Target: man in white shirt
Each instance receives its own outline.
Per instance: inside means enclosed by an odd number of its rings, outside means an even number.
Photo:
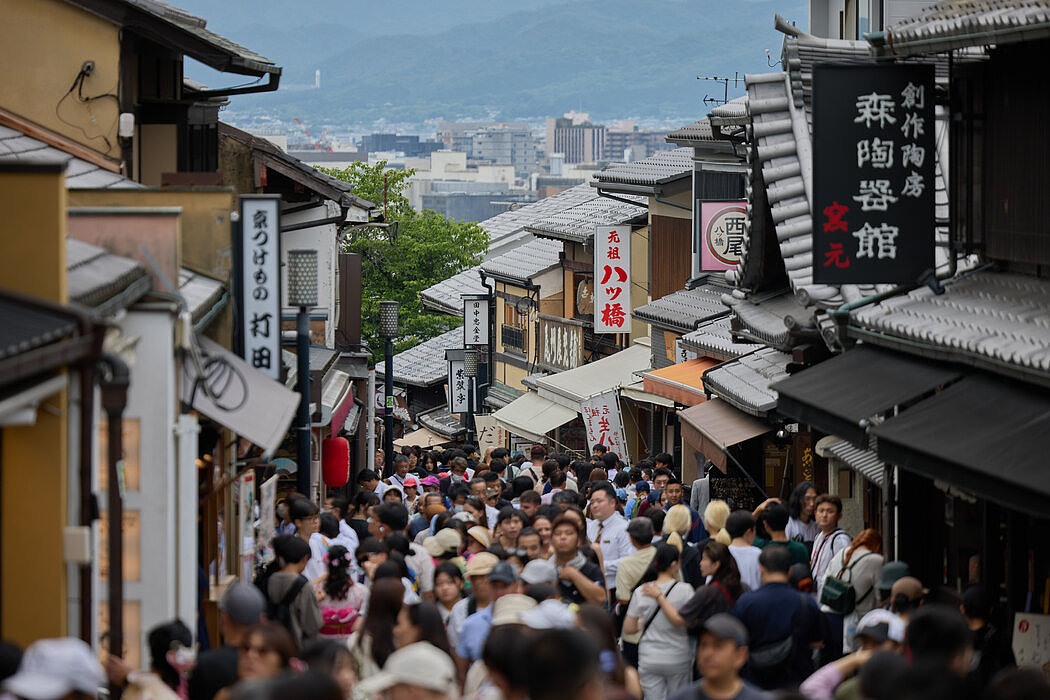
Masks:
[[[842,503],[838,496],[823,494],[817,498],[814,513],[814,518],[820,528],[820,532],[814,541],[810,562],[810,567],[813,580],[817,585],[816,598],[820,600],[825,575],[828,565],[838,552],[850,546],[852,540],[848,534],[838,526],[842,516]]]
[[[600,549],[604,566],[606,587],[610,596],[610,600],[615,601],[616,576],[621,559],[636,553],[627,531],[628,522],[617,510],[617,502],[615,490],[611,483],[604,481],[594,483],[589,508],[592,519],[587,520],[587,535],[593,546]]]
[[[737,564],[742,582],[746,584],[751,590],[757,590],[761,585],[761,573],[759,567],[759,557],[761,550],[753,545],[755,537],[755,520],[752,514],[742,509],[731,513],[726,522],[725,529],[732,539],[729,549]]]

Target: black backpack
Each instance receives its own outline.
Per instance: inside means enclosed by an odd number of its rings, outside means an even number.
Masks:
[[[292,620],[291,607],[299,593],[307,582],[306,577],[299,575],[288,591],[280,600],[276,602],[272,600],[269,595],[266,596],[267,604],[267,615],[271,621],[278,623],[286,627],[290,631],[292,631]]]

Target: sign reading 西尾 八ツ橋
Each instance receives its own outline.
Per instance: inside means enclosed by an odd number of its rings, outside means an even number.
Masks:
[[[813,68],[813,282],[827,284],[914,283],[934,267],[935,112],[934,73],[931,65],[847,65],[825,64]]]

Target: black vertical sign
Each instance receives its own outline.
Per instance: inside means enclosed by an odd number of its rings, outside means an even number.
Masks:
[[[934,267],[935,116],[934,71],[931,65],[845,65],[823,64],[813,68],[813,277],[815,283],[838,284],[908,283],[917,281],[924,272]]]

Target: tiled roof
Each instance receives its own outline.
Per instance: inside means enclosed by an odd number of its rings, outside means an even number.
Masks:
[[[100,247],[71,238],[66,238],[67,259],[66,266],[70,300],[94,309],[103,315],[125,308],[149,291],[153,282],[143,266],[135,260],[113,254]]]
[[[741,410],[755,416],[763,417],[775,409],[777,401],[777,393],[770,388],[770,384],[788,376],[785,367],[791,360],[791,356],[772,348],[764,348],[704,372],[703,379],[705,389],[713,392],[721,399]]]
[[[631,315],[641,321],[685,333],[695,329],[698,323],[720,316],[729,314],[729,310],[722,300],[722,296],[728,289],[726,285],[717,281],[710,281],[693,289],[683,290],[668,295],[635,309]]]
[[[884,481],[884,468],[885,462],[878,457],[877,453],[870,449],[860,449],[847,440],[843,440],[827,446],[826,452],[842,461],[876,485],[882,488]]]
[[[445,357],[445,349],[463,348],[463,328],[460,326],[419,344],[394,356],[394,381],[398,383],[424,387],[439,383],[447,377],[447,365]],[[375,369],[377,379],[381,377],[385,378],[385,362],[378,362]]]
[[[33,350],[56,341],[76,331],[78,323],[74,317],[27,305],[13,299],[0,296],[0,316],[4,321],[0,326],[0,361]]]
[[[689,125],[680,128],[668,134],[664,140],[683,146],[691,145],[694,143],[702,143],[716,140],[711,127],[711,122],[707,119],[701,119]]]
[[[443,437],[454,439],[461,436],[466,432],[466,428],[462,425],[459,418],[449,413],[447,407],[440,407],[430,411],[418,413],[415,419],[417,423]]]
[[[563,245],[561,241],[541,238],[533,238],[519,247],[483,263],[480,268],[485,274],[502,279],[523,283],[527,283],[535,276],[559,264],[559,260]]]
[[[748,91],[748,109],[754,125],[750,156],[759,158],[780,249],[792,290],[802,304],[836,307],[890,288],[885,285],[826,285],[814,283],[812,271],[812,121],[811,112],[812,66],[823,61],[869,61],[866,42],[817,39],[804,34],[799,37],[785,37],[784,62],[787,72],[746,76]],[[937,259],[938,271],[947,267],[947,175],[941,165],[947,158],[947,110],[938,106],[936,128],[938,148],[935,186]]]
[[[733,310],[736,317],[744,329],[741,335],[784,351],[790,347],[789,336],[789,323],[794,327],[812,325],[813,312],[800,304],[793,294],[785,293],[761,301],[752,298],[742,299],[727,295],[726,302]]]
[[[682,336],[682,344],[686,349],[694,351],[703,356],[725,361],[731,359],[736,358],[754,351],[758,347],[753,343],[738,343],[733,338],[731,328],[732,318],[727,316],[699,326],[696,330]]]
[[[711,110],[709,114],[709,121],[712,126],[745,125],[747,118],[747,97],[746,95],[730,101]]]
[[[884,33],[874,35],[870,40],[876,48],[888,44],[894,55],[932,54],[965,47],[999,45],[1042,39],[1050,36],[1050,4],[1045,0],[944,0],[921,11],[917,16],[888,27]]]
[[[482,284],[480,277],[480,266],[475,266],[463,271],[424,290],[420,294],[420,300],[423,306],[432,310],[452,315],[462,315],[462,294],[487,294],[491,291]]]
[[[685,147],[664,151],[659,151],[648,157],[628,164],[620,164],[609,166],[595,175],[594,186],[616,191],[616,185],[623,185],[647,188],[653,188],[690,177],[693,171],[692,148]]]
[[[595,196],[586,201],[552,214],[527,226],[528,231],[539,236],[553,238],[569,242],[586,243],[593,237],[596,226],[611,226],[627,224],[644,218],[648,211],[645,198],[634,197],[640,204],[634,205],[600,196],[592,189]]]
[[[925,287],[871,306],[862,307],[851,312],[851,326],[859,327],[857,334],[873,344],[896,345],[898,340],[901,350],[917,352],[916,343],[922,344],[925,357],[943,354],[946,359],[972,364],[998,373],[1011,367],[1044,384],[1050,384],[1050,280],[1021,275],[985,271],[965,276],[945,286],[945,292],[938,296]],[[863,335],[864,330],[878,332],[878,336]]]
[[[85,160],[75,157],[64,151],[6,126],[0,125],[0,158],[28,162],[64,162],[66,166],[66,187],[72,189],[143,188],[140,184]]]
[[[489,234],[493,246],[505,237],[520,231],[532,224],[542,220],[555,213],[560,212],[585,202],[593,200],[597,195],[587,183],[582,183],[551,196],[500,214],[478,224]]]
[[[181,268],[179,274],[179,292],[186,301],[193,322],[196,323],[209,313],[222,298],[225,288],[221,281],[200,274],[185,268]]]

